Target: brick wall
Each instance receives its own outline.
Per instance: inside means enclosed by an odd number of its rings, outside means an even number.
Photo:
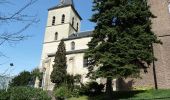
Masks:
[[[168,10],[168,5],[170,4],[170,0],[148,0],[148,2],[151,8],[151,11],[157,18],[152,19],[152,29],[153,31],[158,37],[162,42],[163,43],[162,45],[156,44],[153,45],[154,50],[154,54],[157,59],[157,61],[155,61],[155,65],[156,79],[158,88],[163,88],[167,89],[168,87],[170,90],[170,14]],[[148,73],[144,74],[146,73],[141,72],[142,79],[134,79],[133,82],[133,87],[135,86],[139,87],[142,86],[155,87],[155,84],[153,70],[153,65],[148,69]],[[127,82],[132,80],[133,79],[128,79],[124,82],[127,83],[129,83]]]

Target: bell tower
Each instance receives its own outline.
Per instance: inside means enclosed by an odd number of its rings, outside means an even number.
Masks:
[[[42,52],[41,59],[40,63],[39,68],[43,70],[44,75],[43,76],[42,85],[43,89],[48,90],[52,90],[54,86],[53,82],[52,84],[50,78],[50,74],[52,70],[52,66],[53,62],[54,61],[52,57],[49,57],[49,55],[56,52],[59,44],[62,39],[70,37],[68,36],[70,35],[79,32],[80,30],[81,21],[82,19],[76,10],[74,5],[73,0],[60,0],[59,4],[53,7],[48,9],[48,14],[46,27],[45,32],[43,47]],[[37,88],[39,83],[37,79],[35,86]]]
[[[61,39],[66,38],[71,34],[76,33],[80,31],[80,24],[81,24],[80,22],[82,19],[78,13],[75,9],[74,5],[73,0],[60,0],[60,3],[58,5],[48,9],[48,16],[46,30],[45,35],[44,42],[49,42],[61,40]]]

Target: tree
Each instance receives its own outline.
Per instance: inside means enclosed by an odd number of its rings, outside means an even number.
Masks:
[[[10,87],[19,86],[26,86],[30,85],[30,82],[32,82],[32,78],[31,73],[27,71],[24,71],[22,72],[17,76],[13,78],[9,85]]]
[[[43,77],[43,72],[40,71],[40,69],[36,68],[31,71],[31,76],[32,80],[31,78],[32,82],[30,83],[35,84],[36,79],[37,77],[40,82],[40,84],[41,84]]]
[[[37,16],[35,15],[31,15],[25,14],[25,12],[23,11],[25,11],[36,2],[39,0],[27,0],[26,2],[25,0],[25,5],[24,5],[20,8],[19,8],[15,11],[13,10],[15,9],[13,9],[10,10],[15,12],[10,12],[9,12],[1,10],[0,11],[0,26],[1,24],[0,29],[1,27],[0,36],[0,46],[5,45],[6,45],[6,43],[12,44],[14,43],[18,43],[16,42],[21,41],[31,36],[29,35],[24,34],[24,31],[28,29],[31,25],[38,22]],[[0,6],[8,6],[8,9],[10,9],[10,7],[12,8],[11,5],[12,7],[14,3],[10,0],[0,0]],[[15,25],[13,24],[17,24],[21,26],[16,29],[19,29],[15,31],[11,31],[13,30],[9,28],[11,28],[10,25]],[[4,59],[8,59],[10,57],[8,57],[0,51],[0,58]],[[0,64],[1,65],[5,63],[7,61],[1,61]],[[8,26],[4,28],[6,29],[6,31],[3,31],[3,29],[4,27],[1,26]],[[7,74],[5,71],[4,74]],[[9,69],[8,67],[7,69]]]
[[[53,70],[50,76],[51,78],[51,80],[54,84],[55,82],[56,87],[57,87],[63,83],[65,78],[67,74],[66,68],[67,70],[66,59],[66,52],[65,45],[63,40],[61,40],[60,45],[59,43],[58,49],[56,53],[54,61]]]
[[[140,70],[142,67],[146,73],[148,66],[156,59],[152,53],[152,43],[161,43],[157,38],[157,37],[151,30],[151,18],[156,17],[151,13],[147,4],[147,0],[93,0],[93,9],[94,13],[91,19],[92,22],[96,23],[96,27],[92,36],[92,40],[88,43],[89,48],[86,53],[86,57],[89,58],[89,72],[87,76],[94,79],[99,78],[107,78],[106,88],[106,92],[110,97],[112,90],[112,79],[115,78],[140,77]]]

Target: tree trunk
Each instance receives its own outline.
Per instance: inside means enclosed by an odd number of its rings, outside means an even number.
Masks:
[[[112,94],[113,90],[112,83],[112,78],[108,77],[107,79],[106,86],[106,95],[110,98],[108,99],[113,100],[113,99],[112,96],[113,98]]]

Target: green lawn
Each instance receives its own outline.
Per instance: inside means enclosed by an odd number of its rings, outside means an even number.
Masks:
[[[120,100],[158,100],[156,99],[161,100],[170,100],[170,90],[148,90],[146,91],[134,91],[126,92],[128,91],[124,92],[113,92],[113,97],[115,97],[119,99]],[[78,98],[71,98],[67,100],[108,100],[106,96],[103,94],[101,95],[99,95],[94,97],[82,96]]]
[[[82,96],[78,98],[71,98],[67,100],[88,100],[88,97],[86,96]]]

